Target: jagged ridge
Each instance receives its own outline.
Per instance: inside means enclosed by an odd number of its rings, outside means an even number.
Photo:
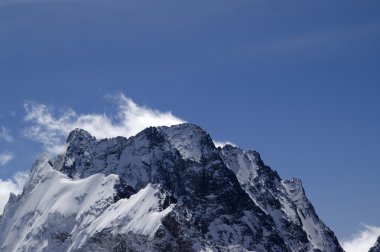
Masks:
[[[257,152],[251,151],[246,152],[235,147],[216,148],[209,134],[201,128],[192,124],[183,124],[170,127],[151,127],[130,138],[119,137],[111,139],[97,140],[86,131],[79,129],[73,130],[67,139],[67,151],[53,160],[42,158],[35,163],[22,195],[11,198],[0,221],[0,251],[20,250],[71,251],[121,251],[129,250],[141,251],[343,251],[332,232],[319,220],[311,204],[307,199],[299,180],[282,181],[277,173],[264,164]]]

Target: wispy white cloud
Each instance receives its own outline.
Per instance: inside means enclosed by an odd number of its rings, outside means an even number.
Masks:
[[[47,151],[51,153],[58,153],[64,150],[63,143],[69,132],[76,128],[80,128],[84,129],[93,135],[98,138],[107,138],[119,136],[129,137],[150,126],[168,126],[184,122],[185,121],[175,116],[170,112],[163,112],[136,104],[133,100],[127,97],[123,93],[113,97],[115,99],[118,107],[118,113],[116,118],[103,114],[79,114],[72,109],[67,109],[62,115],[55,116],[53,110],[45,105],[31,102],[25,102],[24,107],[26,111],[26,115],[25,120],[33,124],[24,130],[24,135],[31,139],[42,143]]]
[[[349,239],[343,240],[341,244],[343,248],[346,252],[368,252],[370,248],[374,245],[377,239],[380,235],[380,227],[373,226],[363,225],[363,229],[358,232],[358,233],[354,235]]]
[[[8,151],[0,153],[0,166],[3,166],[10,162],[15,157],[13,153],[11,152]]]
[[[237,146],[233,143],[228,141],[215,141],[214,139],[214,143],[216,147],[220,147],[222,148],[226,145],[231,145],[236,147]]]
[[[13,142],[14,142],[14,137],[12,135],[11,131],[7,128],[3,126],[1,126],[0,129],[0,139],[2,139],[10,143]]]
[[[8,201],[10,193],[19,194],[22,192],[23,186],[28,176],[28,174],[24,172],[17,172],[11,179],[5,180],[0,179],[0,216],[3,212],[3,210],[5,205]]]

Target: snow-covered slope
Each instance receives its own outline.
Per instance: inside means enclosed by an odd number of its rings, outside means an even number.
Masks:
[[[7,210],[1,220],[2,226],[0,230],[0,237],[2,237],[2,251],[39,251],[43,250],[50,251],[75,251],[86,243],[88,237],[92,237],[96,232],[106,229],[110,229],[116,233],[127,233],[131,231],[138,234],[147,235],[154,234],[161,225],[161,219],[172,209],[173,205],[168,205],[163,209],[165,197],[161,192],[159,187],[149,184],[143,189],[128,198],[119,199],[115,186],[120,183],[119,176],[113,175],[95,174],[84,179],[72,180],[62,173],[53,169],[51,165],[47,159],[41,158],[35,165],[26,186],[30,190],[25,190],[22,196],[12,198],[12,203],[8,204]],[[114,225],[122,221],[127,224],[122,226]]]
[[[230,146],[216,148],[210,136],[200,127],[189,123],[168,127],[148,128],[131,138],[120,137],[109,139],[97,140],[84,130],[77,129],[69,134],[66,153],[50,160],[44,156],[37,160],[21,195],[11,197],[0,219],[0,251],[342,251],[334,235],[318,218],[311,203],[306,199],[300,180],[283,181],[276,173],[263,163],[257,152],[243,150]]]

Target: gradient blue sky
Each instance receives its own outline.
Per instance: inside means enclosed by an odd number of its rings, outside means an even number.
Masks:
[[[42,149],[41,145],[23,137],[22,130],[30,124],[25,121],[24,100],[33,100],[53,107],[57,110],[70,107],[81,113],[113,113],[115,108],[104,96],[120,90],[139,104],[165,111],[171,111],[179,117],[202,126],[216,139],[231,141],[244,148],[254,148],[260,152],[264,160],[284,178],[298,177],[302,179],[307,195],[326,224],[332,228],[339,238],[345,238],[356,232],[362,223],[380,226],[379,176],[380,134],[380,6],[379,0],[365,1],[340,0],[302,1],[239,0],[229,1],[118,1],[80,0],[74,1],[0,0],[0,125],[10,129],[15,141],[10,143],[0,139],[0,151],[12,151],[16,158],[0,168],[0,179],[9,178],[18,171],[30,169],[32,162]]]

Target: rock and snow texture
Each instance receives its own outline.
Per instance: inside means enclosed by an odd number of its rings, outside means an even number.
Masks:
[[[277,173],[264,164],[260,157],[259,153],[251,150],[246,152],[239,148],[228,145],[221,149],[222,157],[227,165],[236,175],[242,187],[256,204],[264,211],[271,216],[281,237],[285,240],[292,251],[343,251],[333,233],[318,217],[312,205],[306,197],[300,179],[282,180]]]
[[[374,246],[368,251],[370,252],[380,252],[380,237],[379,237],[376,242]]]
[[[154,234],[161,224],[161,220],[167,213],[171,211],[172,205],[162,208],[164,198],[160,193],[160,189],[150,184],[128,198],[119,199],[115,186],[120,183],[119,176],[113,175],[95,174],[84,179],[72,180],[62,173],[54,170],[47,159],[40,159],[35,165],[26,186],[31,191],[25,190],[22,196],[14,197],[8,205],[7,210],[1,220],[2,227],[0,234],[2,245],[0,250],[5,251],[60,251],[75,251],[86,243],[86,239],[99,231],[112,228],[112,232],[125,233],[132,231],[138,234],[147,235]],[[121,227],[117,225],[121,222],[128,223]]]
[[[71,132],[67,140],[67,149],[65,153],[51,160],[43,157],[37,160],[21,195],[11,197],[0,219],[0,251],[282,251],[343,251],[334,235],[319,219],[306,197],[300,181],[295,179],[286,181],[281,180],[277,173],[264,164],[257,152],[244,150],[228,145],[222,148],[216,148],[210,136],[200,127],[190,124],[182,124],[169,127],[151,127],[130,138],[119,137],[111,139],[97,140],[84,130],[77,129]]]

